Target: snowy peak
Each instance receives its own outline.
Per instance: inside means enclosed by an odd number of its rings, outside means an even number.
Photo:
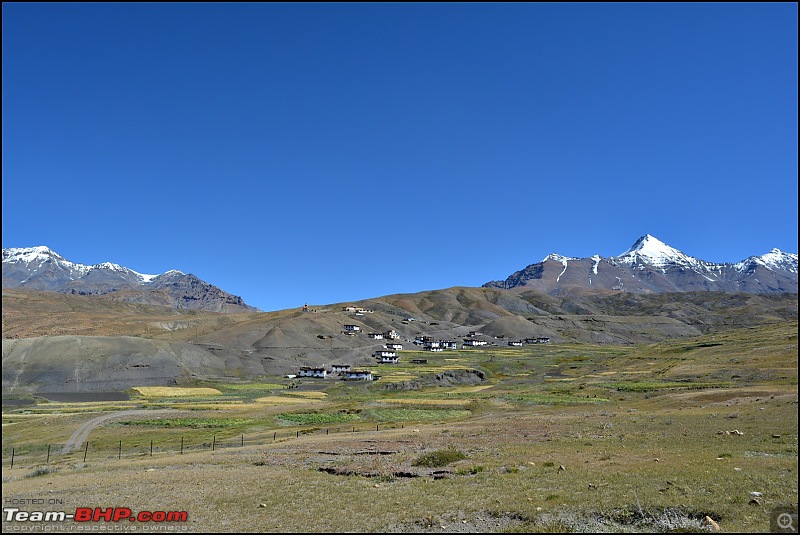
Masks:
[[[558,262],[566,266],[567,260],[574,260],[577,258],[564,256],[555,253],[551,253],[541,261],[544,262],[551,260]]]
[[[35,262],[42,263],[53,259],[58,260],[63,262],[67,262],[64,258],[59,255],[45,246],[37,246],[29,248],[13,248],[3,249],[2,258],[3,263],[17,263],[21,262],[27,264]]]
[[[641,264],[648,264],[657,267],[663,267],[670,264],[690,265],[694,265],[698,263],[697,259],[693,258],[666,244],[651,235],[648,234],[638,239],[627,251],[616,258],[616,260],[630,265]]]
[[[754,270],[758,265],[774,271],[779,270],[797,274],[798,272],[798,254],[786,253],[774,247],[770,252],[759,256],[752,256],[738,263],[734,266],[737,271],[743,271]]]

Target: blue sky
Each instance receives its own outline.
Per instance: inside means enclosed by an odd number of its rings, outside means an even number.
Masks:
[[[149,275],[172,269],[190,272],[266,311],[457,286],[475,286],[504,277],[554,252],[568,256],[619,255],[647,232],[681,251],[708,261],[735,262],[774,248],[797,253],[798,200],[797,137],[798,10],[796,3],[526,4],[509,3],[419,4],[125,3],[111,4],[4,3],[2,47],[3,120],[2,247],[48,246],[71,261],[87,264],[111,261]]]

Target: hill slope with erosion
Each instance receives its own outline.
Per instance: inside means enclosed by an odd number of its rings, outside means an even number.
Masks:
[[[797,294],[738,294],[707,292],[650,295],[615,292],[585,292],[571,297],[488,288],[456,287],[442,290],[392,295],[353,303],[263,313],[220,314],[123,303],[96,296],[82,296],[11,290],[3,290],[3,395],[30,392],[90,392],[122,390],[133,386],[183,384],[202,378],[244,379],[267,375],[295,374],[300,366],[349,364],[360,367],[374,367],[374,352],[386,342],[368,337],[368,333],[398,332],[405,349],[412,349],[417,335],[460,343],[472,331],[482,331],[478,337],[501,347],[509,341],[532,337],[549,337],[553,343],[578,342],[627,345],[690,337],[723,330],[797,320]],[[344,334],[344,325],[355,325],[361,330],[356,335]],[[347,311],[345,305],[363,308],[364,312]]]

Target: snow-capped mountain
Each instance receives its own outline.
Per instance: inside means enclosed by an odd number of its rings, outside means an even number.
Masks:
[[[553,294],[578,288],[627,291],[641,293],[683,292],[690,291],[713,291],[763,293],[785,292],[794,293],[798,292],[798,255],[774,249],[763,255],[750,257],[735,264],[707,262],[688,255],[647,234],[636,241],[630,248],[620,255],[604,258],[598,255],[587,258],[577,258],[551,254],[541,261],[513,274],[503,281],[486,282],[485,287],[514,288],[523,286]]]
[[[85,295],[111,295],[117,299],[136,303],[168,305],[172,307],[227,312],[236,312],[255,309],[245,304],[241,297],[231,295],[193,275],[174,270],[158,275],[143,274],[118,264],[107,262],[94,265],[85,265],[70,261],[45,246],[28,248],[10,248],[2,250],[2,288],[15,288]]]

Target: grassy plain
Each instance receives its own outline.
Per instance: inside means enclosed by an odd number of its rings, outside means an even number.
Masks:
[[[44,509],[57,510],[79,507],[129,507],[135,510],[188,511],[189,521],[175,528],[197,531],[294,532],[456,532],[461,531],[578,532],[701,531],[707,515],[725,531],[768,532],[773,509],[798,502],[797,450],[797,322],[788,322],[640,346],[561,344],[453,351],[437,354],[403,351],[399,365],[377,367],[383,378],[373,383],[307,379],[298,390],[276,378],[264,383],[197,382],[196,388],[215,388],[220,394],[198,391],[139,396],[127,401],[95,403],[41,403],[3,411],[3,498],[45,499]],[[69,453],[56,453],[76,429],[97,416],[133,409],[148,409],[147,416],[111,419],[92,430],[87,444]],[[480,369],[487,379],[477,386],[435,381],[436,374],[461,369]],[[426,358],[429,364],[409,364],[413,358]],[[83,526],[67,523],[60,527],[76,531]],[[15,528],[4,520],[4,531]]]

